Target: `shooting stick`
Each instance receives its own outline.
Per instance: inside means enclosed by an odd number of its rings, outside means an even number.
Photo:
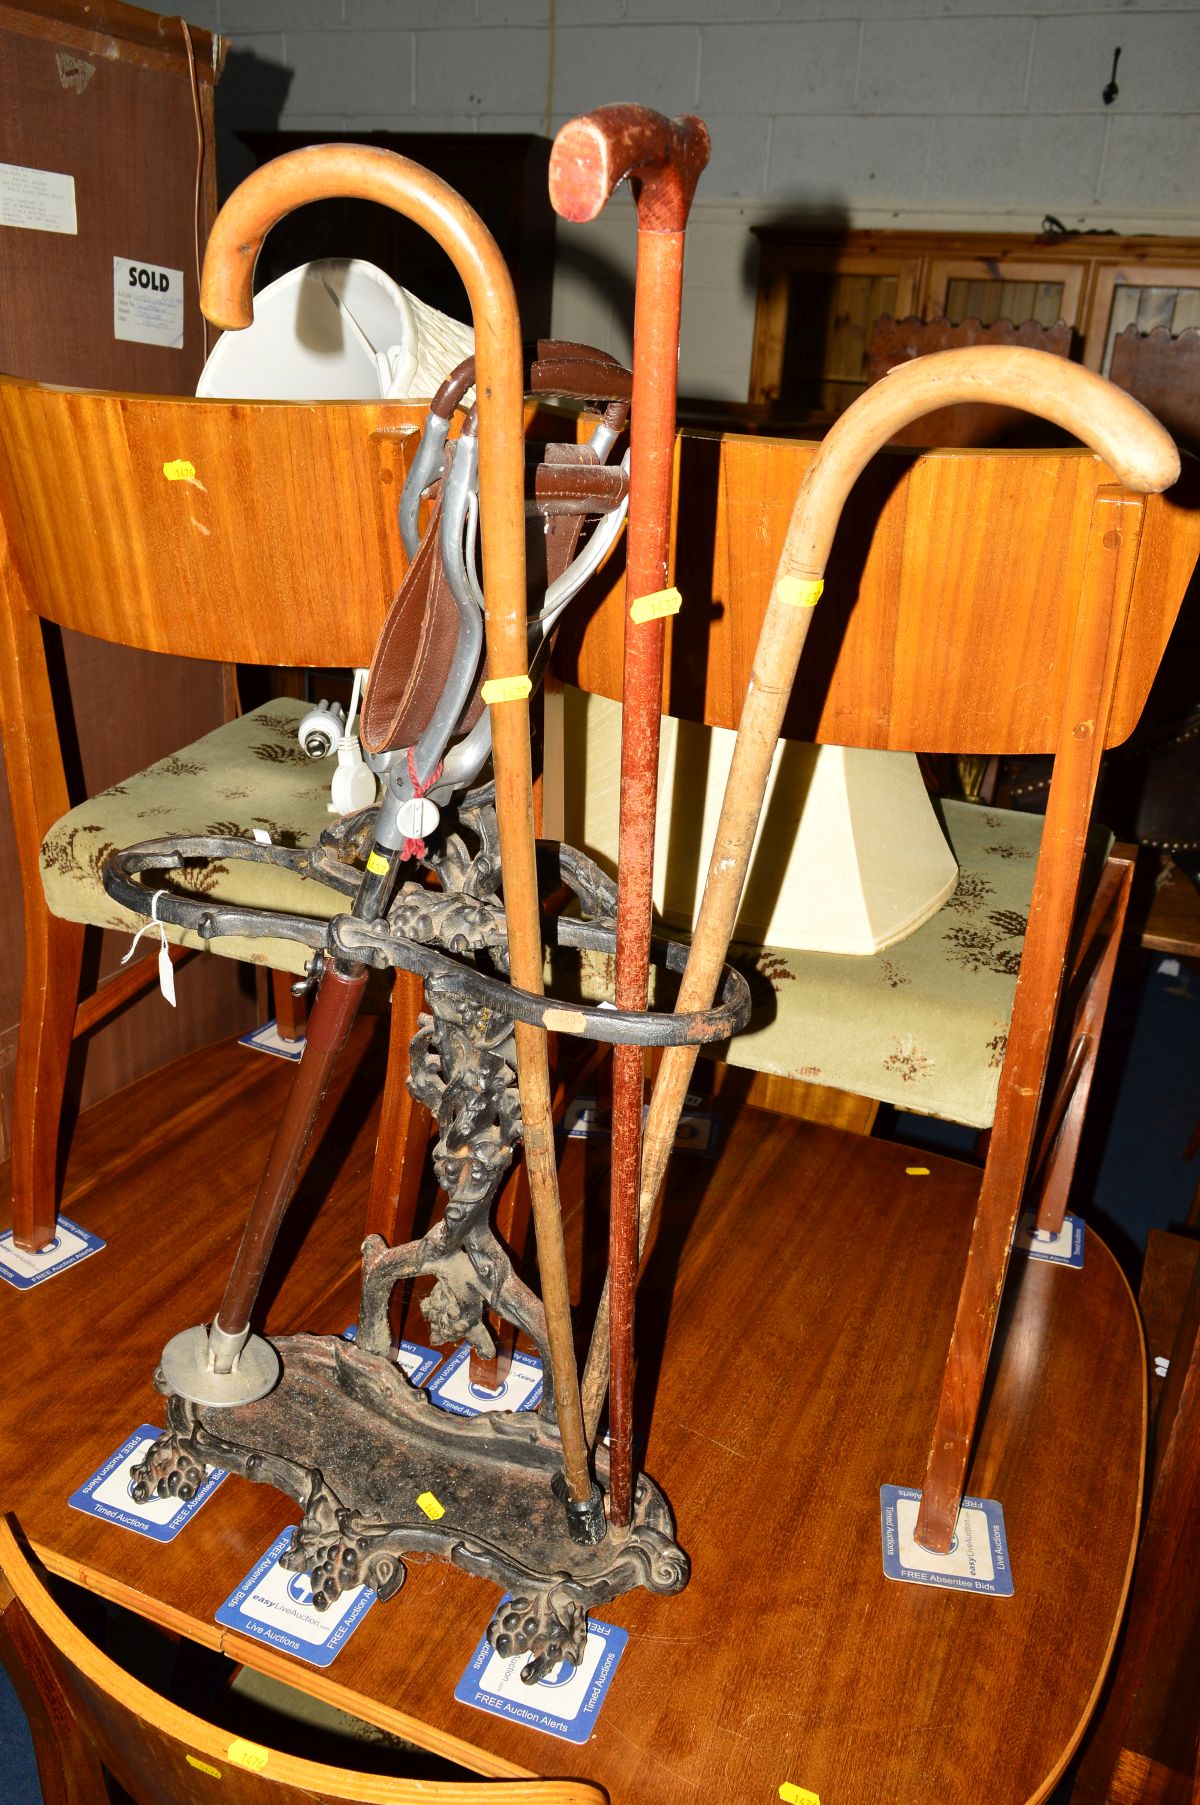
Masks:
[[[643,1010],[647,1007],[658,769],[667,586],[684,233],[695,186],[709,156],[708,130],[694,117],[670,120],[642,106],[618,105],[599,109],[566,125],[556,137],[549,172],[551,200],[558,214],[578,224],[596,218],[619,183],[629,180],[638,215],[623,684],[615,1001],[619,1009]],[[611,1297],[609,1521],[618,1529],[629,1524],[632,1504],[632,1398],[638,1206],[644,1078],[644,1050],[631,1044],[614,1046],[609,1271],[605,1298]]]
[[[1126,488],[1158,493],[1179,477],[1179,457],[1172,440],[1141,405],[1094,373],[1047,353],[1016,347],[962,349],[933,354],[896,368],[866,392],[839,418],[819,447],[797,494],[756,650],[699,915],[676,1006],[681,1012],[708,1006],[732,936],[773,757],[803,646],[844,502],[865,465],[900,429],[934,409],[962,402],[995,402],[1039,415],[1066,429],[1101,455]],[[645,1246],[698,1049],[676,1045],[665,1050],[655,1083],[644,1137],[639,1222],[639,1248]],[[588,1423],[598,1418],[603,1403],[590,1354],[583,1393]],[[608,1328],[602,1304],[592,1344]]]
[[[496,794],[511,975],[514,985],[541,994],[543,960],[535,864],[529,732],[523,474],[524,465],[523,374],[520,329],[513,284],[496,244],[478,216],[447,183],[405,158],[373,147],[332,145],[291,152],[252,174],[226,203],[210,235],[201,294],[204,313],[215,324],[236,330],[252,320],[252,276],[258,249],[271,226],[297,206],[325,198],[362,198],[391,207],[427,230],[452,259],[468,293],[475,332],[480,424],[480,507],[483,533],[486,637]],[[524,1138],[568,1496],[579,1504],[593,1494],[582,1422],[557,1182],[546,1045],[542,1030],[517,1020],[515,1030]],[[255,1296],[282,1204],[240,1285],[240,1304]]]

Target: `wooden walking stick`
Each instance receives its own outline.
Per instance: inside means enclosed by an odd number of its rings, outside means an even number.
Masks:
[[[391,207],[427,230],[450,256],[467,290],[475,331],[488,680],[483,695],[492,708],[492,740],[511,976],[515,985],[541,993],[543,958],[536,880],[529,731],[524,516],[524,379],[519,320],[512,282],[498,248],[480,218],[448,184],[409,160],[370,146],[329,145],[289,153],[252,174],[226,203],[213,228],[205,263],[201,305],[212,323],[236,330],[252,320],[252,275],[259,248],[269,228],[296,206],[326,198],[364,198]],[[595,1504],[581,1414],[557,1184],[546,1046],[542,1031],[517,1021],[516,1039],[525,1146],[568,1497],[576,1504]],[[237,1267],[239,1312],[248,1316],[287,1197],[280,1195]],[[397,861],[377,847],[381,907]],[[309,1126],[321,1098],[313,1097]]]
[[[643,1010],[647,1006],[665,618],[678,607],[678,595],[667,587],[684,234],[690,205],[710,150],[707,128],[692,116],[671,120],[641,106],[604,107],[566,125],[556,136],[549,171],[551,201],[560,216],[579,224],[597,217],[620,182],[630,182],[638,217],[630,445],[630,500],[628,520],[615,997],[617,1008]],[[637,1222],[644,1078],[643,1049],[627,1044],[613,1047],[612,1152],[608,1288],[611,1304],[609,1522],[619,1528],[629,1524],[632,1505],[632,1406],[634,1299],[638,1263]]]
[[[856,400],[831,428],[810,465],[796,498],[756,650],[695,932],[675,1008],[682,1012],[710,1005],[732,935],[777,741],[842,506],[854,482],[870,458],[905,425],[936,408],[963,402],[993,402],[1037,414],[1061,426],[1100,453],[1126,487],[1145,492],[1161,492],[1179,477],[1179,458],[1171,439],[1143,407],[1100,377],[1062,359],[1024,348],[973,348],[933,354],[894,369]],[[639,1216],[639,1246],[644,1249],[697,1054],[695,1047],[675,1046],[665,1050],[655,1083],[644,1137]],[[591,1355],[583,1387],[587,1421],[600,1415]],[[596,1336],[606,1327],[601,1310]]]

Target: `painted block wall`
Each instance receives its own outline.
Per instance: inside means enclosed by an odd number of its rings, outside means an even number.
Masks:
[[[682,392],[741,400],[747,393],[755,281],[753,224],[781,218],[848,225],[1037,231],[1048,212],[1072,226],[1200,234],[1200,2],[1172,0],[194,0],[188,16],[229,36],[233,50],[217,103],[222,127],[552,132],[573,114],[605,101],[636,98],[667,112],[697,111],[710,126],[715,150],[689,228],[680,374]],[[635,225],[627,202],[587,228],[560,227],[554,331],[627,355]],[[1101,99],[1119,45],[1118,94],[1110,106]]]

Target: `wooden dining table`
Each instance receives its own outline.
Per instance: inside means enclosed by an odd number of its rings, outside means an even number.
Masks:
[[[411,1559],[404,1589],[368,1612],[325,1671],[217,1624],[216,1611],[299,1510],[279,1492],[230,1475],[174,1541],[162,1544],[72,1508],[67,1500],[143,1421],[163,1421],[152,1375],[165,1340],[214,1311],[291,1071],[285,1063],[223,1042],[133,1086],[82,1115],[69,1150],[63,1212],[106,1242],[102,1251],[26,1292],[0,1285],[0,1332],[8,1363],[0,1400],[0,1500],[48,1569],[167,1628],[485,1775],[571,1775],[601,1783],[614,1801],[651,1805],[817,1798],[824,1805],[997,1805],[1047,1796],[1091,1712],[1117,1629],[1137,1533],[1145,1433],[1144,1355],[1136,1307],[1112,1255],[1089,1229],[1082,1271],[1015,1259],[969,1492],[1002,1502],[1014,1583],[1011,1598],[897,1582],[882,1571],[880,1485],[918,1485],[979,1181],[970,1165],[871,1141],[871,1190],[851,1188],[841,1132],[730,1104],[714,1156],[678,1155],[640,1288],[636,1421],[644,1468],[667,1492],[692,1576],[679,1596],[629,1592],[598,1613],[630,1637],[588,1741],[580,1746],[456,1701],[454,1691],[496,1606],[498,1588],[442,1562]],[[341,1068],[264,1293],[266,1332],[341,1332],[356,1316],[357,1269],[377,1122],[382,1036],[363,1023]],[[570,1141],[562,1164],[567,1233],[581,1342],[603,1255],[607,1144]],[[419,1341],[425,1327],[410,1298],[404,1329]]]

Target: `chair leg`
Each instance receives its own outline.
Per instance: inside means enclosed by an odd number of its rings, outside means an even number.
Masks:
[[[1071,1084],[1070,1097],[1048,1156],[1038,1207],[1037,1228],[1056,1234],[1062,1229],[1103,1028],[1124,928],[1134,869],[1132,859],[1110,859],[1103,880],[1112,895],[1099,928],[1100,948],[1077,1005],[1072,1026],[1072,1041],[1084,1048]]]
[[[392,995],[386,1077],[368,1207],[365,1234],[378,1234],[391,1246],[411,1240],[431,1124],[430,1112],[413,1098],[407,1088],[411,1042],[415,1034],[423,996],[420,980],[413,974],[397,970]]]
[[[292,986],[295,981],[290,973],[272,970],[270,974],[271,997],[278,1033],[283,1040],[293,1042],[302,1039],[306,1033],[307,1008],[303,995],[297,996],[293,994]]]
[[[26,917],[24,975],[13,1104],[12,1167],[14,1240],[18,1247],[35,1253],[53,1240],[57,1210],[59,1131],[78,1000],[85,931],[82,925],[57,919],[44,910],[29,910]]]

